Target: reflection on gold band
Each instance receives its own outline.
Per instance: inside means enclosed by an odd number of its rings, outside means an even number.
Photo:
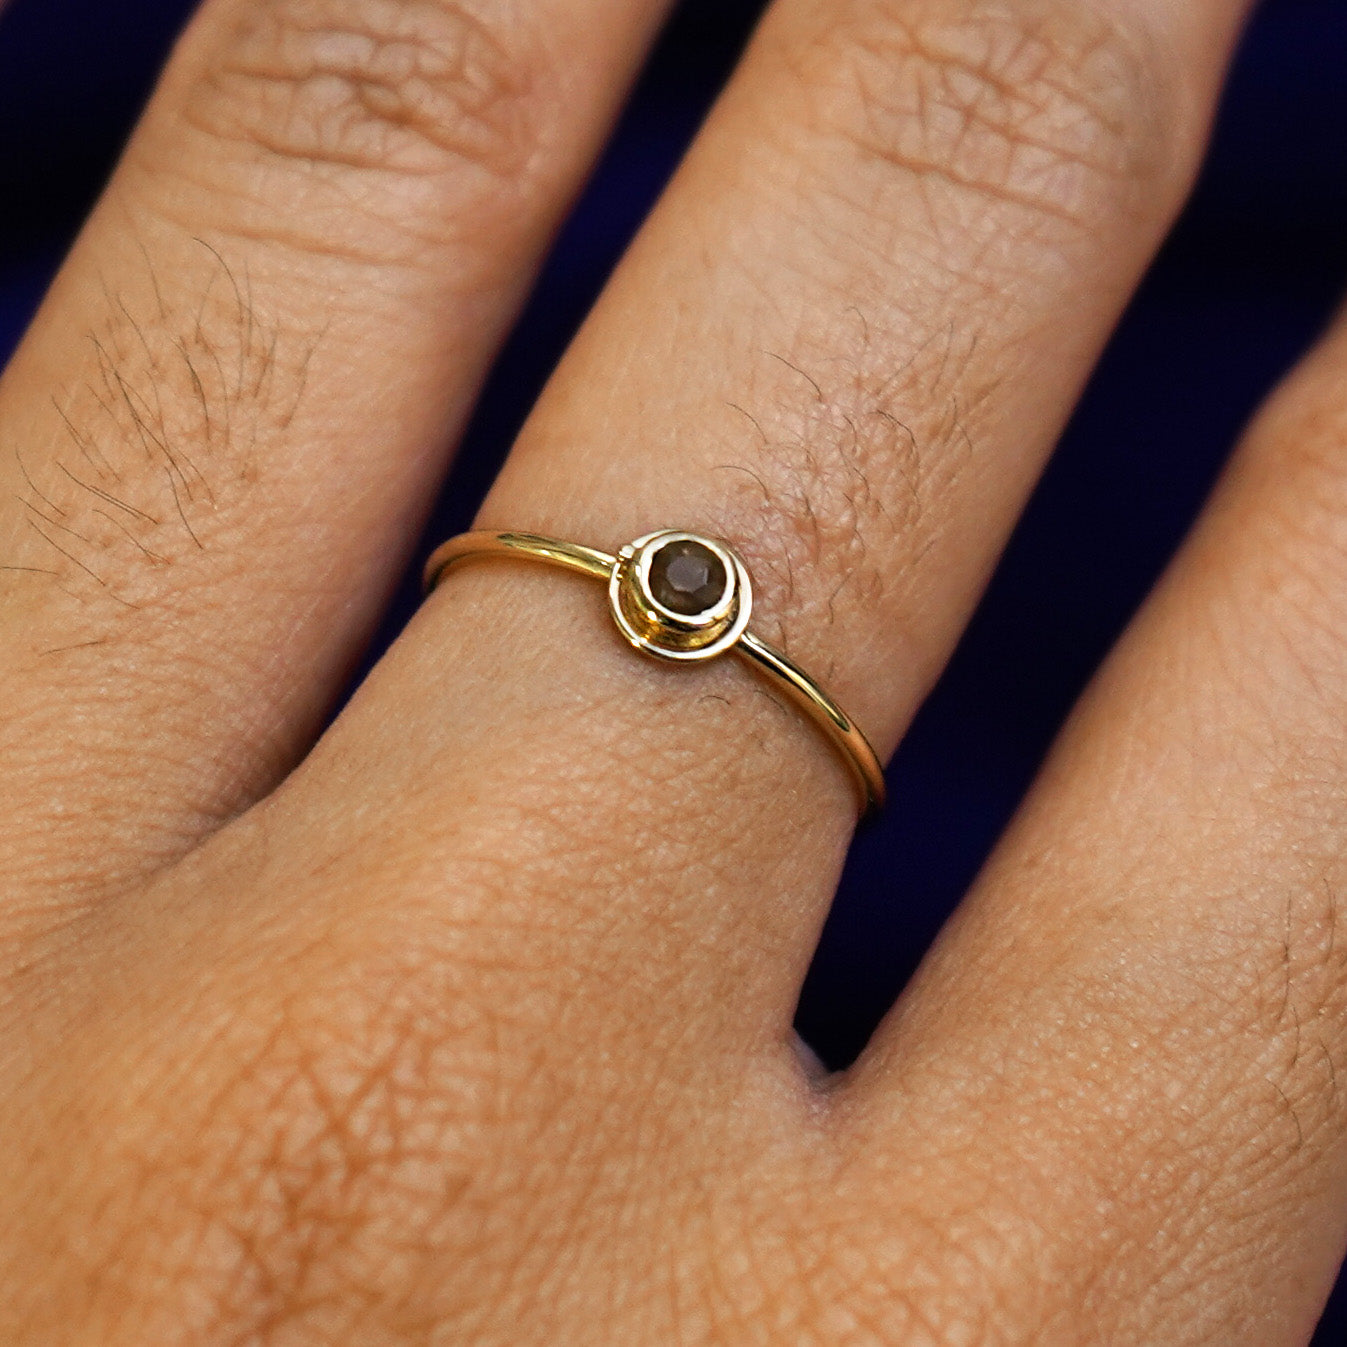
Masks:
[[[702,660],[733,651],[764,674],[826,733],[851,767],[860,791],[863,815],[876,811],[885,803],[885,786],[881,764],[865,736],[833,698],[792,660],[747,629],[753,592],[747,569],[734,550],[721,541],[684,531],[662,530],[630,543],[616,555],[562,540],[526,532],[468,532],[449,539],[429,558],[423,577],[427,594],[436,587],[452,564],[473,557],[514,556],[548,563],[601,580],[608,589],[614,618],[623,636],[635,647],[654,657],[676,661]],[[651,588],[651,572],[662,550],[673,544],[692,552],[711,590],[723,579],[723,586],[703,612],[671,611]]]

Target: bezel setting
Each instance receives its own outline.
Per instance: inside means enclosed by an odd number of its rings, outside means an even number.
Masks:
[[[713,659],[734,647],[747,628],[752,608],[752,584],[746,566],[734,550],[721,541],[685,530],[660,530],[632,541],[619,551],[609,582],[610,608],[619,631],[634,648],[658,658],[683,662]],[[697,544],[713,554],[724,567],[725,581],[721,595],[713,604],[693,615],[678,613],[660,603],[653,593],[650,575],[651,564],[666,546],[683,540]]]

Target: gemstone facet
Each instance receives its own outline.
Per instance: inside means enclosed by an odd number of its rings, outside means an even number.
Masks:
[[[657,602],[668,610],[683,616],[694,617],[714,607],[725,594],[728,578],[724,562],[709,548],[694,539],[676,539],[662,546],[650,560],[648,574],[650,592]]]
[[[752,581],[744,562],[726,543],[690,531],[665,529],[639,537],[618,550],[608,582],[609,606],[620,633],[635,648],[654,657],[677,661],[702,661],[716,658],[733,648],[746,633],[752,610]]]

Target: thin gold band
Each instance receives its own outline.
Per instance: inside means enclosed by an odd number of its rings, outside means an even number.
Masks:
[[[746,629],[752,587],[741,560],[723,543],[694,534],[664,530],[628,545],[617,555],[551,537],[519,531],[461,533],[441,545],[430,557],[423,576],[427,594],[436,588],[452,564],[475,557],[514,556],[540,561],[598,579],[609,587],[619,627],[630,642],[650,654],[673,659],[703,659],[732,650],[766,675],[827,734],[851,767],[862,795],[862,816],[878,810],[886,800],[882,767],[870,743],[840,705],[810,676],[783,653]],[[690,619],[666,610],[646,591],[636,614],[624,617],[619,594],[635,585],[636,566],[644,554],[648,571],[649,557],[671,541],[710,550],[725,561],[726,581],[725,615]],[[648,630],[639,626],[642,616],[656,624]],[[681,647],[667,648],[673,639],[685,643]],[[706,628],[704,637],[694,627]],[[735,575],[741,588],[735,593]]]

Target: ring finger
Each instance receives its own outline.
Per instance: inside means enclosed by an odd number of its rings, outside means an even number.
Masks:
[[[697,145],[537,407],[483,511],[482,526],[552,533],[610,551],[655,527],[687,527],[735,541],[746,555],[758,590],[754,623],[829,685],[883,751],[891,748],[941,666],[1102,343],[1186,189],[1242,6],[1237,1],[985,4],[977,0],[777,0]],[[758,1025],[781,1039],[853,822],[851,785],[820,737],[738,666],[672,670],[636,660],[611,630],[598,588],[551,572],[495,565],[456,570],[280,803],[283,819],[302,828],[304,866],[333,850],[384,858],[471,907],[469,877],[503,873],[533,912],[565,902],[558,956],[629,975],[634,947],[661,980],[742,1032],[746,997],[760,997]],[[736,988],[734,998],[707,996],[707,981]]]

